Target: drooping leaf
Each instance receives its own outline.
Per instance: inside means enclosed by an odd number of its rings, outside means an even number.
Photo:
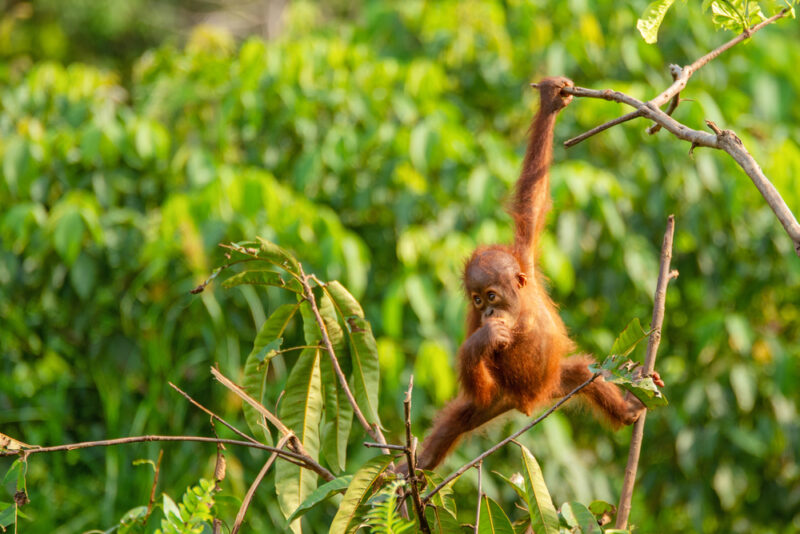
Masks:
[[[674,0],[655,0],[649,4],[638,20],[636,26],[646,43],[651,44],[656,42],[659,28],[667,12],[674,2]]]
[[[14,503],[0,502],[0,528],[4,529],[9,526],[14,524],[16,520],[15,515],[15,511],[16,507]]]
[[[365,503],[369,497],[369,490],[393,460],[393,455],[381,455],[368,461],[355,473],[328,531],[332,534],[346,534],[355,530],[360,522],[358,516],[359,507]]]
[[[260,250],[259,257],[263,258],[269,261],[291,273],[298,275],[300,274],[300,267],[299,263],[294,256],[281,247],[265,239],[258,237],[260,245]]]
[[[298,304],[286,304],[277,308],[264,323],[257,334],[253,347],[245,362],[243,385],[244,390],[252,397],[263,404],[267,372],[270,359],[275,355],[275,351],[280,347],[280,338],[298,308]],[[243,403],[243,414],[253,436],[263,436],[265,444],[272,445],[272,437],[263,420],[263,416],[248,403]]]
[[[559,534],[559,521],[557,513],[546,485],[539,465],[535,458],[525,446],[519,445],[522,451],[523,469],[523,476],[525,480],[525,487],[528,498],[528,508],[534,533]]]
[[[232,276],[223,282],[222,286],[227,289],[241,285],[255,285],[272,286],[289,290],[302,295],[303,289],[299,281],[292,277],[283,277],[280,273],[269,270],[247,270]]]
[[[514,528],[509,519],[498,503],[487,496],[483,495],[480,501],[480,521],[478,527],[478,534],[515,534]]]
[[[322,408],[322,396],[319,365],[319,349],[305,349],[301,354],[288,377],[285,390],[286,392],[280,406],[279,416],[286,425],[292,429],[308,453],[316,460],[319,452],[319,426]],[[292,514],[316,487],[317,474],[288,462],[277,462],[276,467],[276,491],[281,509],[286,517]],[[300,532],[300,522],[296,520],[290,525],[293,531]]]
[[[327,284],[325,288],[326,293],[330,296],[334,305],[347,326],[346,331],[350,340],[350,349],[352,373],[353,394],[367,421],[372,424],[380,424],[378,413],[378,407],[380,372],[377,345],[369,322],[365,321],[363,310],[354,297],[338,282],[334,281]]]
[[[344,493],[353,479],[353,475],[347,475],[339,477],[320,486],[313,491],[287,519],[287,524],[300,517],[319,504],[325,501],[337,493]]]
[[[580,533],[585,534],[589,534],[601,531],[596,519],[589,509],[581,503],[572,502],[562,504],[560,511],[562,516],[570,527],[574,528],[576,527],[580,529]]]
[[[345,393],[328,352],[324,351],[321,355],[321,373],[324,396],[325,418],[322,430],[322,451],[329,465],[336,466],[341,470],[345,469],[347,445],[353,418],[353,409]],[[345,374],[350,370],[350,360],[346,349],[344,332],[337,319],[336,311],[328,294],[324,294],[318,300],[318,309],[325,325],[326,331],[340,366]],[[309,303],[302,303],[301,310],[303,317],[306,344],[312,345],[321,344],[321,333]]]

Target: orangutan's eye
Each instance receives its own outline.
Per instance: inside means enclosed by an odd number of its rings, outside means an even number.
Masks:
[[[490,291],[487,295],[487,298],[489,302],[494,302],[496,299],[496,295],[495,293]]]
[[[473,297],[473,301],[476,307],[479,307],[482,303],[482,301],[480,297],[476,295],[474,296]]]

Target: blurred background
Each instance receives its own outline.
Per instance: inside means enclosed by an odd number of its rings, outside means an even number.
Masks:
[[[669,63],[687,64],[733,36],[716,30],[697,2],[679,3],[667,14],[657,45],[645,45],[634,25],[647,0],[540,2],[513,0],[444,2],[236,0],[4,1],[0,8],[0,432],[39,446],[150,433],[211,435],[207,417],[168,388],[170,380],[225,417],[242,424],[240,403],[211,381],[207,368],[216,362],[227,375],[239,378],[257,328],[285,296],[246,287],[188,295],[224,258],[218,243],[264,236],[295,252],[309,270],[344,283],[361,300],[378,338],[381,367],[381,415],[389,441],[401,440],[402,393],[414,373],[414,433],[423,435],[436,411],[455,393],[454,355],[463,337],[464,300],[458,284],[462,262],[474,245],[511,237],[503,202],[518,172],[536,96],[527,84],[546,75],[566,75],[583,87],[620,89],[643,100],[669,85]],[[800,527],[800,308],[800,263],[785,233],[749,179],[724,153],[690,147],[663,132],[649,137],[641,120],[616,127],[566,151],[560,142],[627,111],[615,103],[576,99],[559,117],[552,175],[554,208],[540,258],[562,316],[581,348],[602,355],[631,318],[650,321],[660,245],[668,213],[677,216],[673,264],[681,274],[669,287],[664,333],[657,365],[672,404],[649,415],[631,520],[642,532],[797,532]],[[800,25],[785,18],[711,63],[694,76],[674,117],[699,130],[707,118],[738,133],[795,214],[800,214]],[[29,463],[25,532],[61,534],[111,528],[128,509],[147,503],[153,471],[131,462],[165,452],[159,488],[175,497],[213,471],[213,446],[153,443],[34,456]],[[617,501],[631,430],[612,432],[580,410],[556,414],[522,439],[538,457],[555,501]],[[240,499],[261,464],[262,454],[229,450],[225,492]],[[253,531],[278,532],[284,525],[269,476],[248,514]],[[447,474],[523,421],[513,416],[463,444],[439,471]],[[476,475],[470,472],[454,487],[464,523],[474,518]],[[269,397],[275,402],[296,355],[276,359]],[[509,449],[494,456],[485,467],[508,475],[518,468],[518,455]],[[495,477],[485,476],[483,490],[509,508],[514,493]],[[305,525],[309,532],[326,532],[334,510],[309,513]],[[356,435],[351,444],[350,460],[369,457]],[[0,501],[10,502],[15,486],[9,482]]]

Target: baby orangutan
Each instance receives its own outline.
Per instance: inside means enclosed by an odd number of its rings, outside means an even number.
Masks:
[[[532,122],[530,138],[510,211],[515,223],[515,237],[512,245],[494,245],[478,247],[468,261],[464,273],[464,286],[470,302],[467,318],[467,338],[460,348],[458,356],[461,391],[437,416],[432,431],[424,442],[418,464],[419,469],[433,469],[441,462],[463,434],[514,408],[528,415],[538,406],[555,397],[564,396],[593,375],[586,367],[594,361],[589,355],[580,355],[564,358],[575,349],[555,306],[546,291],[536,266],[535,252],[550,203],[548,170],[552,154],[553,131],[557,113],[571,101],[572,96],[561,93],[562,88],[574,85],[568,78],[546,78],[539,84],[540,107]],[[579,392],[615,426],[632,424],[645,407],[634,397],[625,398],[617,387],[599,378]],[[659,386],[664,384],[655,372],[652,377]]]

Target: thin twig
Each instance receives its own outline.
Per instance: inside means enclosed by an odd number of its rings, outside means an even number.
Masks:
[[[420,497],[416,467],[416,462],[414,440],[411,431],[410,413],[411,407],[411,395],[413,387],[413,375],[411,375],[409,382],[409,386],[404,399],[405,430],[406,436],[406,446],[405,453],[408,465],[409,481],[411,489],[412,499],[418,519],[421,532],[430,534],[430,527],[425,516],[425,509],[421,501]]]
[[[312,311],[321,333],[323,344],[331,360],[335,373],[344,392],[353,409],[356,418],[368,434],[377,442],[382,444],[387,443],[378,425],[373,426],[369,424],[357,403],[353,394],[349,387],[347,379],[342,370],[331,341],[328,335],[325,323],[318,308],[314,294],[309,282],[310,276],[306,275],[301,265],[300,268],[300,281],[304,290],[304,296],[311,306]],[[384,453],[389,455],[389,450],[385,448]]]
[[[170,381],[168,384],[191,403],[206,413],[214,420],[218,421],[235,433],[245,439],[254,443],[260,443],[253,437],[241,431],[213,412],[195,400],[180,388]]]
[[[672,247],[674,232],[674,215],[669,215],[661,249],[660,267],[655,296],[651,328],[644,366],[644,376],[648,376],[653,373],[656,355],[660,343],[662,327],[664,317],[667,286],[675,271],[670,271],[670,265],[672,254]],[[646,415],[646,408],[634,424],[625,475],[620,498],[615,528],[620,529],[626,529],[631,507],[631,502],[642,442]]]
[[[113,446],[130,443],[149,442],[190,442],[217,443],[227,444],[259,449],[272,452],[276,452],[285,459],[292,460],[299,465],[315,471],[323,477],[331,476],[330,481],[334,478],[327,470],[323,469],[327,474],[318,471],[308,464],[308,457],[291,451],[282,450],[256,442],[198,436],[142,435],[104,440],[81,442],[31,449],[9,450],[0,450],[0,457],[7,456],[22,455],[29,456],[33,454],[68,451],[87,448]]]
[[[548,410],[513,434],[504,439],[469,462],[465,464],[456,471],[447,477],[438,485],[423,497],[422,502],[427,505],[431,498],[450,482],[459,477],[470,468],[518,437],[539,423],[555,411],[576,394],[591,383],[600,376],[597,372],[588,379],[576,387],[552,406]]]
[[[289,436],[289,446],[299,454],[310,469],[318,473],[327,481],[332,481],[335,477],[332,473],[317,462],[308,452],[292,430],[287,427],[282,421],[260,403],[253,398],[242,388],[226,377],[217,369],[212,367],[211,372],[214,377],[227,388],[253,407],[276,427],[280,431],[283,436]]]
[[[163,449],[161,449],[158,456],[154,471],[154,477],[151,489],[147,510],[143,519],[142,524],[146,524],[148,519],[152,512],[155,501],[155,497],[157,485],[159,477],[160,468],[163,455]]]
[[[764,27],[789,14],[789,8],[784,8],[773,16],[749,28],[723,45],[699,58],[691,64],[682,68],[680,73],[671,86],[650,101],[649,104],[659,108],[672,99],[684,89],[690,77],[702,67],[735,45],[745,40]],[[570,147],[610,127],[635,118],[641,116],[641,113],[633,112],[608,122],[565,142],[564,147]]]
[[[680,92],[677,92],[670,101],[670,105],[666,111],[667,115],[672,116],[681,101]],[[670,67],[670,71],[674,82],[680,76],[683,70],[680,66],[673,64]],[[658,132],[661,128],[660,124],[652,124],[646,131],[648,134],[653,135]]]
[[[744,146],[741,140],[733,131],[716,128],[714,134],[692,129],[678,122],[650,102],[644,103],[624,93],[611,90],[595,90],[578,87],[564,87],[561,92],[576,96],[602,99],[627,104],[642,112],[643,116],[657,123],[680,139],[691,142],[693,148],[699,146],[723,150],[733,158],[751,179],[770,207],[794,243],[795,251],[800,257],[800,225],[775,187],[765,175],[756,161]]]
[[[278,455],[276,452],[273,452],[260,470],[247,492],[243,500],[234,522],[233,526],[231,530],[231,534],[237,534],[244,520],[245,515],[251,502],[257,488],[274,462]],[[276,445],[276,448],[282,449],[291,437],[287,435],[282,437]]]
[[[481,503],[483,499],[482,484],[482,461],[475,466],[478,472],[478,505],[476,511],[476,516],[474,529],[474,533],[479,534],[480,517]]]
[[[400,451],[404,452],[407,450],[407,446],[403,445],[389,444],[383,444],[371,442],[363,442],[363,446],[370,448],[383,448],[387,449]]]

